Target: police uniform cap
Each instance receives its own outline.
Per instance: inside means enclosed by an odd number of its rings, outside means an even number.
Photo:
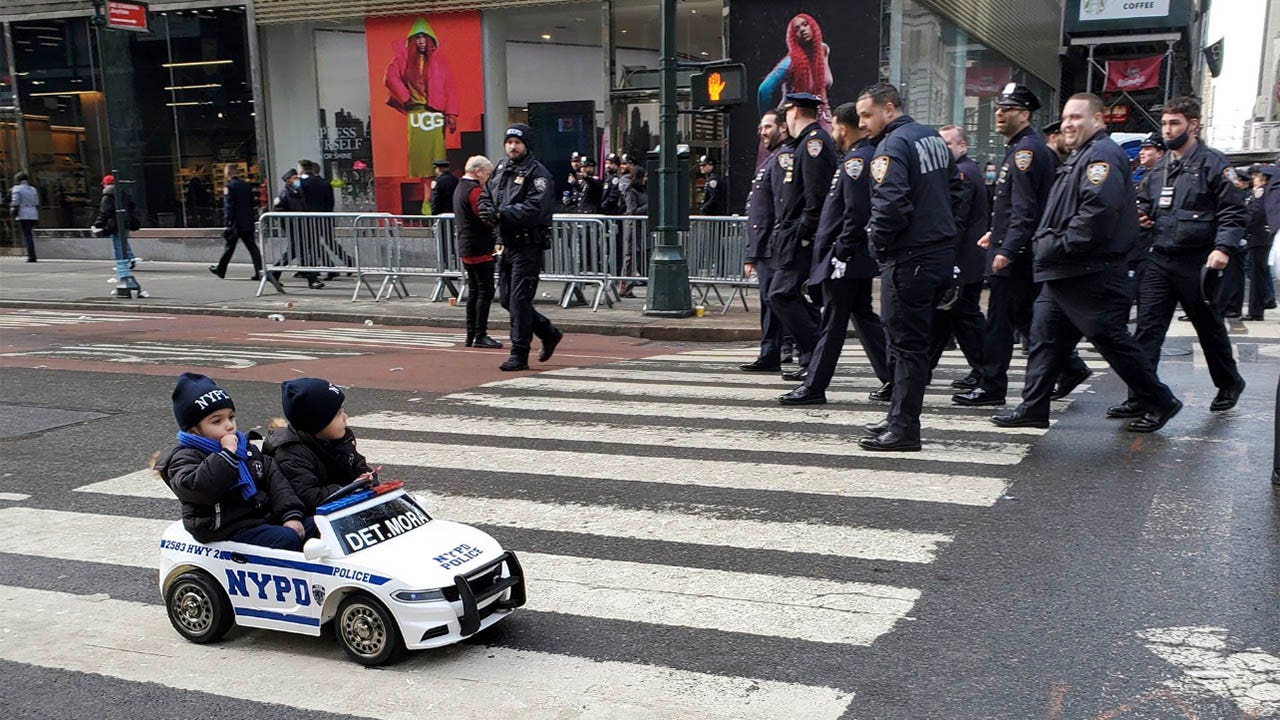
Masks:
[[[1041,103],[1033,92],[1025,86],[1017,83],[1008,83],[1004,87],[997,101],[997,106],[1008,107],[1019,107],[1034,112],[1041,107]]]
[[[715,165],[715,161],[708,155],[702,155],[699,159],[699,165]]]
[[[575,151],[571,153],[570,159],[573,160],[577,159],[581,159],[583,156],[580,152],[576,151]]]
[[[797,93],[790,93],[785,96],[783,108],[788,109],[792,107],[819,108],[823,102],[821,98],[808,92],[801,92]]]
[[[631,156],[627,153],[623,153],[620,158],[619,162],[622,164],[634,164],[634,161]]]
[[[1149,134],[1141,140],[1140,147],[1153,147],[1163,151],[1166,149],[1162,139],[1159,135],[1153,132]]]
[[[437,160],[433,161],[433,166],[438,167],[449,167],[451,164],[449,160],[445,159]]]
[[[620,162],[620,158],[618,154],[614,152],[610,152],[605,158],[606,162],[618,163]]]
[[[1046,136],[1056,134],[1060,134],[1062,130],[1061,125],[1061,121],[1055,121],[1045,126],[1041,129],[1041,133]]]
[[[1269,178],[1274,176],[1280,172],[1280,168],[1275,165],[1261,165],[1257,171]]]
[[[587,167],[595,167],[596,163],[593,158],[585,156],[579,156],[579,165]]]

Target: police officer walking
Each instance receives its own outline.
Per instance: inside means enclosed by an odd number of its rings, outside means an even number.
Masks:
[[[700,207],[700,214],[707,216],[722,216],[727,214],[727,205],[721,180],[715,171],[715,162],[710,156],[704,155],[700,158],[700,170],[704,177],[703,198]]]
[[[885,421],[865,428],[873,436],[860,439],[859,446],[870,451],[915,451],[920,449],[920,415],[929,374],[929,354],[932,314],[951,278],[955,257],[954,239],[958,231],[953,212],[953,197],[959,197],[961,179],[950,150],[939,134],[903,113],[902,97],[895,86],[880,82],[863,90],[856,103],[861,126],[878,146],[869,167],[871,175],[871,208],[868,233],[884,270],[881,280],[881,311],[887,333],[894,376],[889,411]]]
[[[747,200],[745,214],[747,218],[744,275],[749,277],[753,271],[757,274],[760,302],[760,319],[762,334],[759,355],[754,361],[741,365],[740,369],[747,372],[779,372],[781,368],[783,333],[781,321],[774,315],[768,299],[773,273],[771,262],[770,239],[776,220],[776,213],[785,174],[790,170],[793,157],[784,113],[771,109],[762,116],[758,130],[760,138],[770,152],[755,174]]]
[[[809,283],[821,285],[824,301],[821,334],[803,384],[778,399],[781,405],[809,405],[826,403],[825,392],[833,375],[843,347],[851,313],[856,325],[859,339],[875,374],[882,383],[889,383],[891,376],[887,356],[885,330],[871,303],[873,279],[879,275],[879,266],[868,250],[866,228],[870,215],[869,166],[876,148],[862,135],[855,103],[846,103],[836,108],[832,134],[834,142],[845,153],[835,170],[820,218],[813,252]]]
[[[956,257],[952,282],[934,313],[932,340],[929,356],[931,370],[936,368],[948,342],[953,337],[971,367],[971,378],[981,366],[985,331],[985,321],[980,305],[987,254],[977,243],[987,231],[989,220],[985,183],[978,165],[967,155],[968,145],[964,129],[957,125],[945,125],[938,131],[952,153],[963,183],[963,190],[954,211],[959,230],[956,239]]]
[[[1034,306],[1029,360],[1022,402],[1016,409],[991,418],[998,427],[1049,427],[1050,402],[1056,378],[1082,335],[1090,340],[1141,401],[1145,413],[1127,427],[1132,432],[1152,432],[1161,428],[1183,407],[1156,375],[1154,363],[1148,363],[1142,350],[1127,329],[1129,306],[1127,260],[1138,235],[1137,211],[1127,155],[1105,132],[1104,102],[1094,94],[1082,93],[1071,96],[1061,114],[1065,141],[1075,151],[1058,172],[1048,200],[1045,215],[1034,237],[1034,279],[1044,284]]]
[[[784,171],[776,224],[770,236],[770,249],[774,272],[769,292],[769,300],[774,314],[793,338],[800,355],[798,369],[782,374],[785,380],[803,380],[818,338],[819,312],[806,296],[805,285],[809,278],[813,244],[826,194],[836,165],[836,153],[830,136],[819,124],[818,115],[821,99],[809,93],[787,94],[784,106],[792,144],[792,165]]]
[[[504,145],[506,156],[495,169],[480,198],[480,217],[496,226],[503,248],[499,258],[499,301],[511,315],[511,355],[499,368],[505,371],[527,370],[532,337],[536,335],[541,341],[540,362],[549,360],[564,334],[533,307],[545,250],[550,246],[555,187],[550,171],[534,158],[528,146],[533,132],[527,124],[515,123],[506,130]]]
[[[1194,327],[1218,395],[1210,404],[1210,411],[1225,411],[1235,406],[1246,383],[1237,368],[1221,310],[1213,297],[1202,297],[1202,275],[1222,272],[1238,251],[1245,229],[1244,193],[1234,184],[1235,169],[1222,153],[1201,143],[1197,137],[1200,125],[1200,103],[1189,97],[1178,97],[1163,105],[1162,130],[1167,152],[1151,171],[1137,197],[1141,225],[1155,230],[1138,294],[1137,340],[1153,370],[1158,366],[1161,348],[1177,304],[1181,304]],[[1128,401],[1107,410],[1108,418],[1139,417],[1151,410],[1132,386]]]

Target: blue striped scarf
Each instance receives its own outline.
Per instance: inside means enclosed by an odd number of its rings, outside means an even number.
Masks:
[[[236,435],[238,443],[235,455],[238,460],[238,471],[239,479],[234,487],[240,488],[243,499],[247,501],[254,497],[257,493],[257,489],[247,464],[247,455],[248,441],[244,433],[237,431]],[[209,453],[221,453],[224,449],[220,442],[195,434],[181,431],[176,434],[180,446],[197,449]]]

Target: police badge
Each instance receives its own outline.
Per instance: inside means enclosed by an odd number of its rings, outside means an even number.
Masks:
[[[1108,177],[1110,167],[1108,163],[1104,162],[1095,162],[1088,165],[1086,171],[1086,175],[1090,183],[1094,185],[1100,185]]]
[[[1014,157],[1014,164],[1019,170],[1024,172],[1028,170],[1031,165],[1033,157],[1032,151],[1028,149],[1016,151]]]
[[[864,168],[864,159],[855,157],[845,161],[844,165],[844,169],[850,178],[857,180],[860,176]]]
[[[873,159],[871,165],[871,174],[876,183],[881,183],[886,177],[890,162],[889,156],[878,156]]]
[[[789,171],[793,167],[794,159],[793,154],[789,153],[780,153],[777,158],[778,165],[784,169]]]
[[[545,192],[548,186],[547,179],[540,177],[534,179],[534,187],[537,192]]]
[[[315,602],[318,605],[322,605],[326,594],[325,588],[321,585],[317,584],[312,584],[310,589]]]
[[[823,147],[822,140],[819,138],[814,138],[806,141],[806,150],[810,157],[817,158],[822,151]]]

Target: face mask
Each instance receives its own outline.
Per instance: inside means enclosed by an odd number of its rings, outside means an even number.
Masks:
[[[985,178],[988,183],[994,183],[996,179],[996,173],[993,171],[987,171],[985,174]]]
[[[1185,146],[1190,137],[1190,127],[1178,136],[1174,138],[1165,140],[1166,147],[1171,150],[1178,150]]]
[[[300,188],[302,184],[300,180],[293,180],[291,184],[293,188]]]

